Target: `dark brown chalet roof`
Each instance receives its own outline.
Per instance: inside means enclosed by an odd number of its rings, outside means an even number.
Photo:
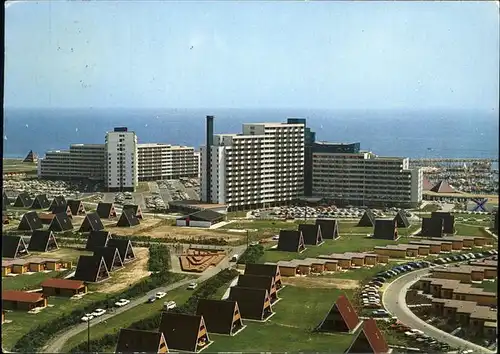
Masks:
[[[67,203],[71,211],[72,215],[80,215],[81,213],[85,213],[85,209],[81,200],[68,200]],[[82,210],[82,212],[79,211]]]
[[[18,230],[29,231],[37,230],[43,228],[43,225],[36,211],[31,211],[24,214],[18,226]]]
[[[109,239],[111,239],[111,233],[107,231],[102,230],[100,231],[91,231],[88,236],[86,246],[86,250],[88,250],[92,251],[97,247],[106,247],[107,244]]]
[[[446,181],[443,180],[439,182],[434,186],[432,187],[430,191],[437,193],[457,193],[457,191],[450,186]]]
[[[357,328],[360,322],[360,321],[355,310],[348,299],[345,295],[341,295],[333,305],[317,328],[318,331],[335,332],[350,332]]]
[[[114,211],[114,203],[109,203],[99,202],[97,207],[96,212],[101,219],[107,219],[111,217],[112,217],[112,211],[113,213],[113,210],[116,215],[116,211]]]
[[[163,312],[161,318],[159,329],[165,336],[169,350],[196,352],[197,350],[197,344],[199,331],[201,326],[204,325],[203,316],[199,315],[192,315],[170,312]]]
[[[120,256],[118,249],[115,247],[111,247],[96,247],[93,249],[94,255],[99,257],[103,257],[106,264],[107,269],[110,271],[123,267],[123,263]]]
[[[15,207],[28,208],[32,206],[33,200],[32,200],[27,192],[23,192],[18,195],[15,201],[13,206]]]
[[[242,287],[236,286],[230,287],[229,299],[238,303],[240,309],[241,317],[244,318],[258,320],[263,320],[264,314],[264,310],[266,301],[270,301],[269,292],[265,289],[259,289]]]
[[[338,223],[336,219],[316,219],[316,225],[320,225],[323,239],[334,239],[338,237],[339,236],[338,231]]]
[[[79,232],[99,231],[104,229],[104,226],[98,214],[96,213],[87,213],[83,222],[79,230]]]
[[[70,207],[66,204],[62,204],[64,205],[54,205],[54,206],[50,208],[52,214],[58,214],[62,213],[66,214],[69,218],[72,218],[72,213]]]
[[[433,184],[425,177],[423,177],[423,191],[429,191],[433,188]]]
[[[73,225],[71,220],[65,212],[56,214],[55,215],[50,225],[49,226],[49,230],[56,232],[69,231],[73,230]]]
[[[238,310],[238,306],[236,301],[228,300],[199,299],[198,302],[196,314],[203,317],[209,333],[228,334],[232,334],[233,320],[236,310]],[[238,319],[240,326],[243,326],[241,319]]]
[[[54,197],[49,207],[49,211],[51,211],[54,209],[52,208],[66,206],[67,204],[66,200],[64,196],[58,196]]]
[[[127,262],[128,260],[135,259],[135,255],[131,241],[127,239],[125,239],[109,238],[106,247],[115,247],[117,248],[121,258],[122,262]]]
[[[398,228],[406,228],[410,226],[410,223],[406,215],[406,214],[405,210],[401,209],[402,210],[399,210],[395,216],[394,220],[396,221],[396,224]]]
[[[237,286],[242,287],[261,289],[265,289],[270,292],[273,287],[274,283],[274,276],[254,275],[247,274],[245,275],[239,275],[238,280]]]
[[[455,219],[454,215],[448,212],[432,212],[431,214],[431,218],[438,218],[443,220],[443,232],[447,234],[453,234],[455,230],[454,225]]]
[[[278,243],[277,249],[280,251],[293,252],[299,252],[305,249],[303,236],[301,231],[297,230],[280,230],[279,238]]]
[[[371,210],[370,209],[366,209],[365,212],[358,223],[357,226],[362,227],[371,227],[375,225],[375,216]]]
[[[315,224],[300,224],[299,223],[298,230],[302,232],[303,237],[305,246],[306,245],[315,245],[319,244],[323,241],[322,237],[321,228],[319,225]]]
[[[28,251],[33,252],[46,252],[51,250],[58,249],[57,242],[54,235],[52,231],[46,230],[33,230],[28,247]]]
[[[143,219],[142,218],[142,211],[139,205],[133,204],[125,204],[127,205],[123,205],[122,210],[133,210],[133,211],[137,218]]]
[[[443,230],[444,220],[440,218],[424,218],[426,217],[422,218],[421,234],[422,236],[435,237],[443,237]]]
[[[17,258],[29,254],[26,244],[21,236],[16,236],[4,235],[2,238],[2,257],[9,258]]]
[[[165,341],[164,334],[160,332],[139,330],[123,328],[120,331],[115,353],[159,353],[160,344]]]
[[[118,228],[119,227],[128,227],[135,226],[140,224],[139,220],[135,214],[134,210],[130,209],[122,209],[122,213],[117,223]]]
[[[31,206],[32,209],[47,209],[50,205],[50,203],[48,199],[47,198],[46,194],[39,194],[41,195],[37,195],[34,199]]]
[[[350,346],[346,352],[346,354],[364,354],[368,353],[379,354],[384,354],[388,353],[390,349],[383,335],[378,328],[375,319],[366,319],[363,323],[360,329],[356,333]]]
[[[397,231],[396,223],[395,219],[376,219],[375,221],[374,234],[373,238],[379,239],[394,240],[396,239],[395,235],[396,229]]]
[[[278,264],[268,264],[250,263],[246,263],[245,268],[244,275],[258,275],[273,276],[275,281],[276,286],[278,289],[282,286],[280,270]]]
[[[109,274],[103,257],[95,256],[80,256],[78,262],[74,277],[75,280],[81,280],[87,282],[95,282],[98,280],[98,276],[100,272],[105,270],[105,274],[104,278],[108,278]]]

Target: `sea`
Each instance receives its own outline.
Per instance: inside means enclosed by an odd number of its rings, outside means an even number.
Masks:
[[[285,122],[287,117],[307,117],[307,126],[316,132],[316,141],[345,142],[360,142],[362,150],[369,150],[381,156],[401,156],[413,158],[487,158],[498,159],[499,150],[498,145],[499,121],[497,112],[445,110],[406,111],[402,110],[343,110],[291,109],[139,109],[35,109],[5,108],[4,113],[4,140],[3,157],[8,158],[22,158],[31,150],[41,156],[48,150],[63,150],[76,143],[104,143],[105,133],[118,126],[124,126],[136,132],[139,143],[157,142],[198,147],[205,142],[205,115],[214,115],[214,133],[240,133],[242,123],[265,122]]]

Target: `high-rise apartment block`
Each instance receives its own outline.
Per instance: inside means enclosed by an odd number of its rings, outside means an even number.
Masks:
[[[313,173],[312,186],[312,192],[313,196],[327,199],[336,204],[363,206],[383,206],[416,207],[422,200],[422,191],[423,177],[421,169],[409,169],[409,158],[393,157],[382,157],[366,151],[360,151],[359,143],[347,144],[313,143],[312,150],[312,169]]]
[[[138,144],[137,135],[125,128],[117,128],[112,132],[107,133],[104,144],[72,144],[69,150],[63,150],[47,151],[45,157],[38,160],[38,177],[56,179],[89,179],[97,181],[102,181],[107,188],[113,191],[123,190],[124,191],[131,190],[137,186],[138,181],[147,181],[167,179],[194,178],[199,177],[199,154],[191,147],[155,143],[151,144]]]
[[[229,210],[239,210],[272,206],[285,204],[298,199],[303,195],[304,177],[304,124],[268,123],[243,124],[243,134],[223,134],[213,135],[213,116],[207,116],[207,144],[201,148],[201,164],[204,168],[201,177],[201,200],[211,203],[226,204]]]
[[[105,184],[108,191],[134,191],[138,184],[138,156],[137,137],[134,131],[130,131],[125,127],[118,127],[112,132],[107,132],[105,140],[106,159],[105,166]]]

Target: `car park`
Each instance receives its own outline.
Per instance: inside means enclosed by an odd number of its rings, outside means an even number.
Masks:
[[[446,258],[445,259],[447,263],[452,262],[452,259],[448,257]]]
[[[95,317],[98,317],[104,315],[106,312],[106,310],[102,309],[97,309],[91,314]]]
[[[372,280],[371,283],[372,284],[375,286],[379,287],[383,286],[383,282],[381,282],[377,280]]]
[[[115,303],[116,306],[121,307],[122,307],[130,303],[130,300],[125,299],[121,299]]]

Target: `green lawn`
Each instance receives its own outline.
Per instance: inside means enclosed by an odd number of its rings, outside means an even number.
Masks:
[[[281,299],[272,309],[277,313],[265,323],[252,322],[243,320],[247,327],[234,337],[215,335],[209,335],[214,342],[209,348],[209,352],[283,352],[287,351],[296,352],[343,352],[349,345],[352,339],[352,335],[338,334],[312,333],[312,331],[323,319],[339,295],[345,292],[335,289],[314,289],[288,286],[279,292]],[[350,292],[346,292],[350,297]]]
[[[193,293],[183,287],[169,292],[166,297],[151,304],[147,303],[137,306],[121,314],[111,318],[106,321],[93,326],[90,330],[91,336],[91,340],[98,338],[111,333],[117,333],[121,328],[125,328],[129,326],[133,323],[142,319],[150,316],[154,313],[158,313],[160,317],[164,301],[174,300],[178,305],[184,303]],[[87,332],[85,330],[67,341],[62,349],[62,352],[69,352],[70,349],[87,340]]]
[[[38,285],[46,279],[54,277],[60,272],[54,271],[49,273],[39,272],[30,275],[26,274],[22,274],[12,277],[7,276],[2,278],[2,290],[28,290],[37,288]]]
[[[474,226],[466,225],[459,223],[455,223],[456,235],[467,236],[482,236],[485,234],[481,231],[480,226]]]
[[[497,279],[493,280],[495,281],[484,281],[480,284],[473,284],[474,287],[478,287],[482,288],[486,291],[497,293]]]
[[[75,308],[84,306],[95,301],[105,298],[105,294],[95,293],[88,294],[79,300],[71,300],[67,298],[50,297],[48,301],[48,305],[55,305],[52,307],[47,307],[37,314],[30,314],[25,311],[15,311],[7,312],[5,316],[5,320],[12,320],[12,323],[4,323],[2,326],[2,347],[8,350],[11,349],[16,342],[26,333],[33,328],[60,317],[61,315],[71,313]]]

